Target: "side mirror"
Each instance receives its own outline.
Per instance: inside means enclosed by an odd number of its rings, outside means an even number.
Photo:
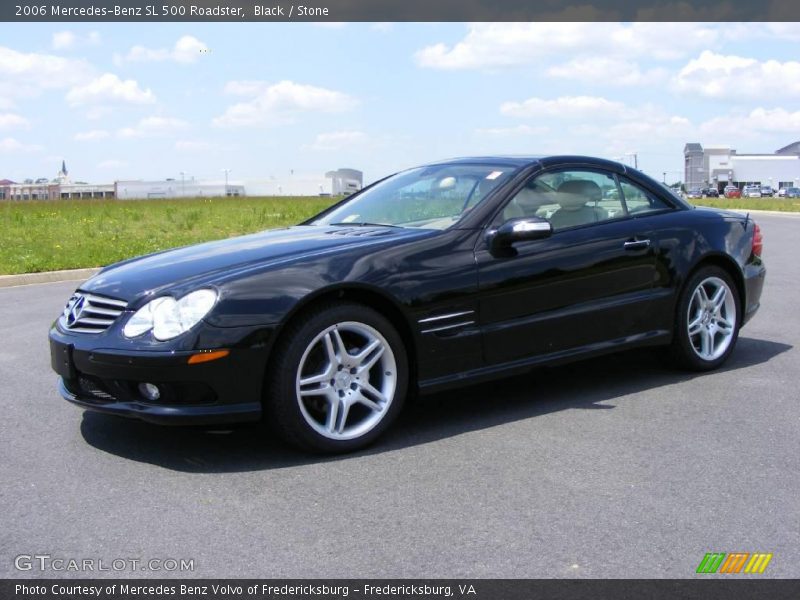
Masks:
[[[487,232],[487,241],[492,251],[499,250],[510,247],[516,242],[527,241],[542,239],[549,237],[552,233],[552,225],[548,220],[537,217],[527,217],[523,218],[516,218],[508,220],[496,229],[492,229]]]

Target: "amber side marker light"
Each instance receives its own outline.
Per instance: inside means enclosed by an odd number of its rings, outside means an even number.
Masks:
[[[222,350],[218,350],[198,353],[189,357],[188,364],[196,364],[208,362],[223,358],[229,355],[229,350],[226,349]]]

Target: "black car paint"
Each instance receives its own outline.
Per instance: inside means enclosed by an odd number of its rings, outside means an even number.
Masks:
[[[692,207],[644,175],[611,161],[570,156],[541,158],[472,158],[449,162],[499,164],[516,172],[450,229],[442,231],[376,226],[313,226],[313,219],[299,226],[162,252],[110,266],[83,284],[81,290],[129,301],[125,314],[102,334],[82,335],[62,330],[56,321],[50,333],[54,368],[73,385],[62,389],[62,396],[84,407],[165,423],[208,423],[259,419],[264,376],[273,344],[286,323],[310,305],[344,296],[378,306],[396,325],[408,348],[419,388],[436,390],[526,370],[535,364],[554,363],[628,347],[667,343],[671,339],[677,294],[693,269],[702,261],[712,261],[730,270],[740,290],[745,321],[757,310],[764,277],[764,265],[751,252],[754,222],[739,214]],[[605,170],[628,178],[673,207],[671,211],[643,214],[558,232],[546,239],[520,243],[507,255],[492,255],[485,239],[504,202],[538,172],[567,167]],[[128,340],[120,332],[130,314],[155,296],[166,293],[178,296],[201,287],[214,287],[220,294],[219,302],[203,322],[174,340],[159,343],[149,334]],[[194,381],[210,389],[209,402],[200,404],[187,397],[172,405],[144,402],[127,382],[172,383],[177,391]],[[106,382],[123,382],[116,402],[99,402],[74,386],[76,372]],[[185,359],[196,351],[218,348],[230,348],[230,356],[212,362],[189,366]],[[648,246],[625,251],[625,241],[649,240]]]

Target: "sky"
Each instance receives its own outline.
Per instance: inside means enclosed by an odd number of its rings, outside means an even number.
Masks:
[[[795,24],[624,23],[447,23],[441,24],[379,23],[319,24],[295,23],[91,23],[6,24],[0,43],[0,179],[54,178],[64,158],[73,180],[101,183],[124,179],[192,178],[220,181],[226,168],[231,181],[254,182],[297,175],[317,176],[340,167],[361,169],[367,182],[413,165],[450,157],[487,154],[585,154],[634,162],[651,176],[673,182],[683,179],[683,147],[686,142],[732,146],[740,152],[771,152],[800,138],[800,28]]]

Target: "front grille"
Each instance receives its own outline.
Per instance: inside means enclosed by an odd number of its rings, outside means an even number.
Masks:
[[[60,323],[63,328],[72,332],[95,334],[100,333],[109,328],[122,313],[127,305],[126,301],[101,296],[78,291],[69,299],[60,319]]]

